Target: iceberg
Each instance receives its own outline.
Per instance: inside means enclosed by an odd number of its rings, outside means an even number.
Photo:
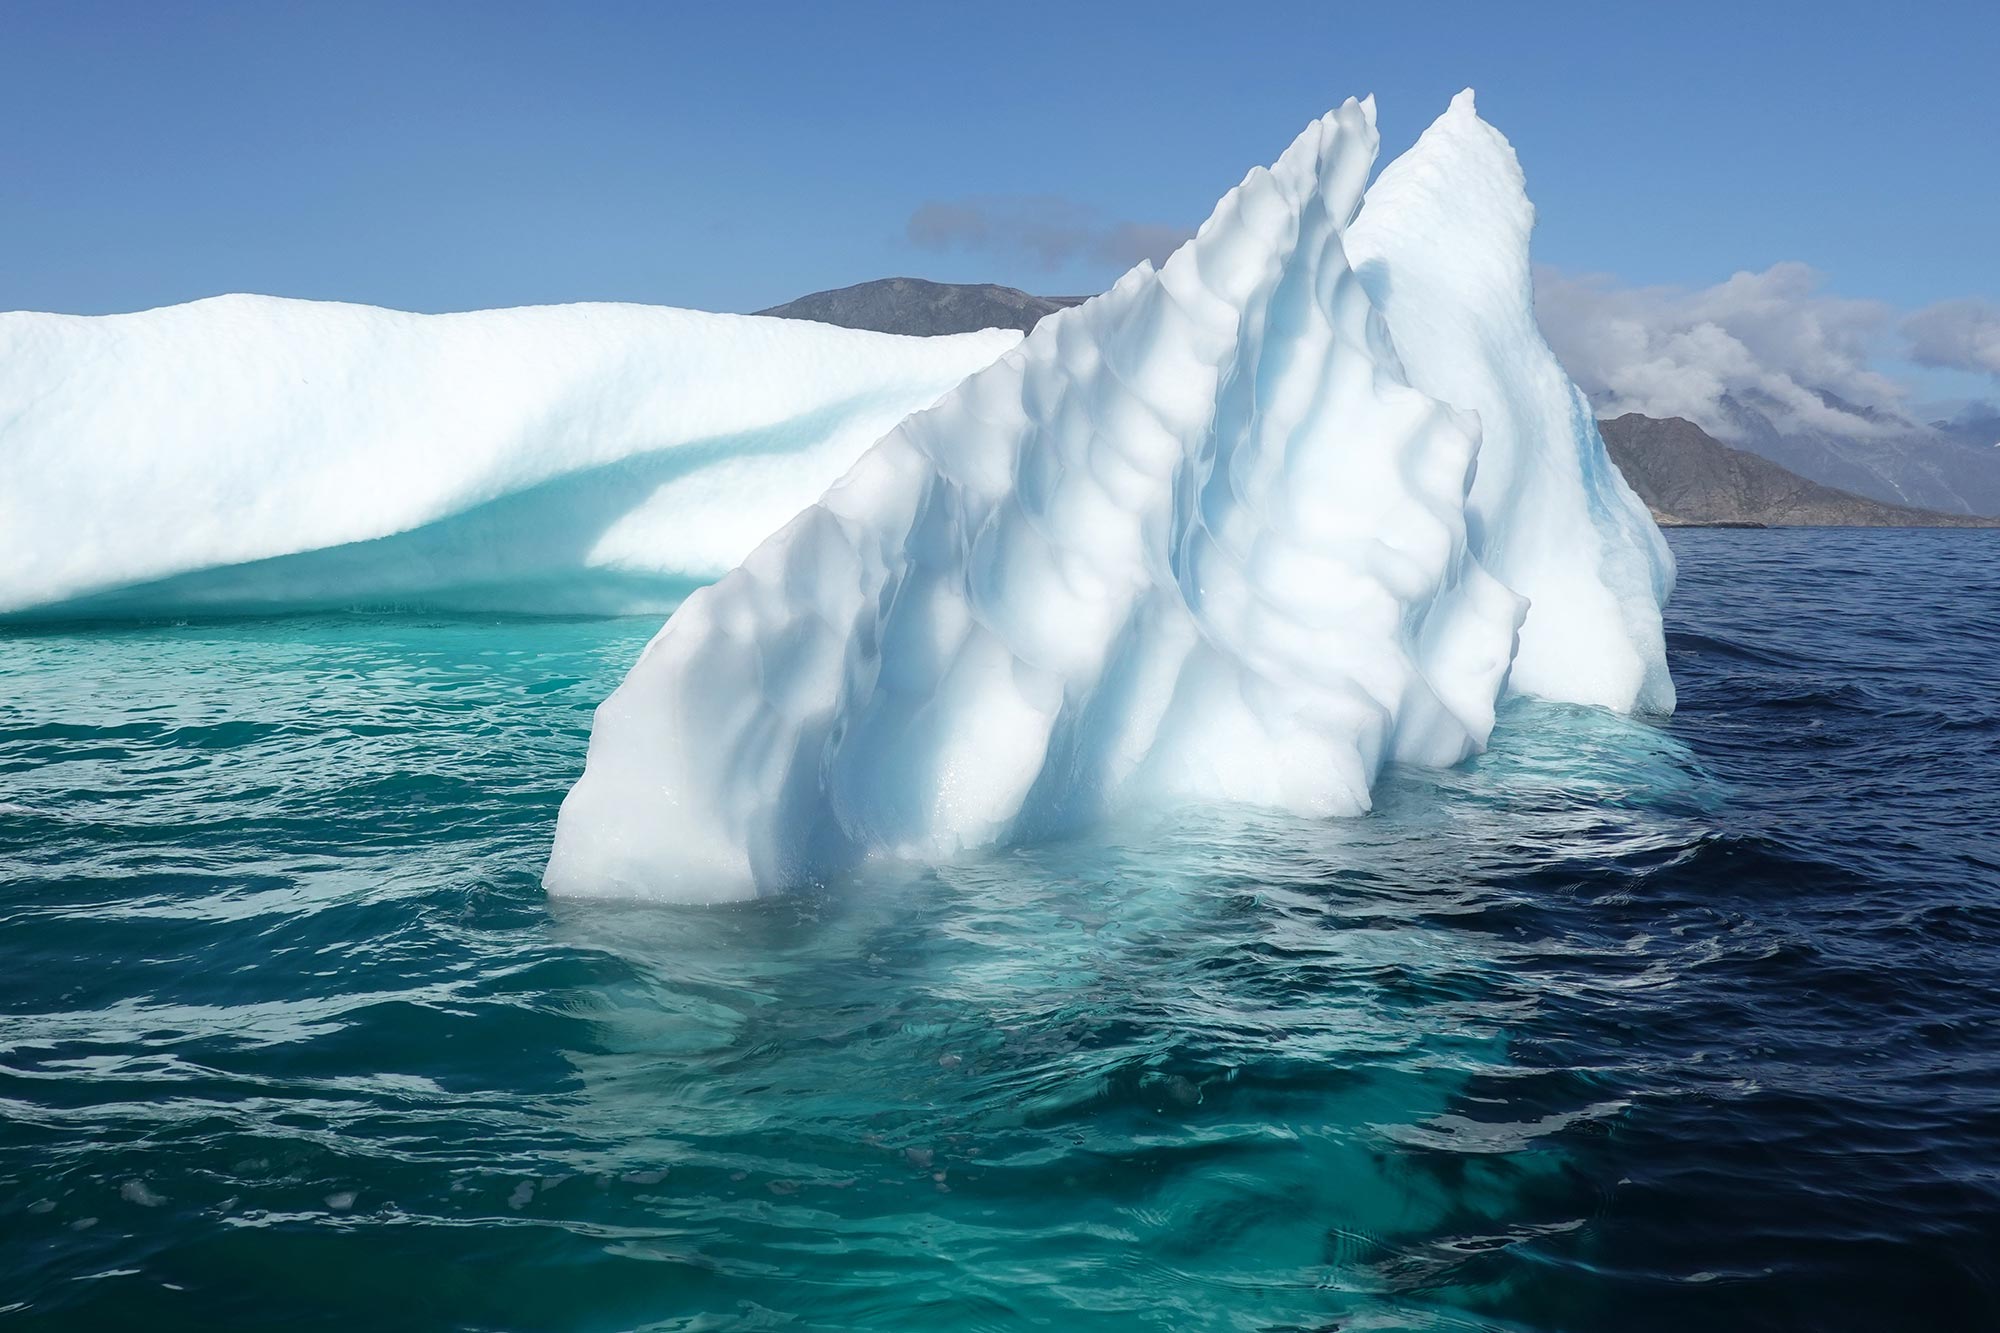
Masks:
[[[391,605],[520,611],[663,611],[737,563],[886,432],[1018,342],[1012,330],[916,339],[779,319],[620,304],[590,304],[424,315],[346,304],[233,295],[131,314],[93,317],[0,313],[0,616],[161,615]]]
[[[1533,312],[1529,236],[1535,218],[1520,166],[1507,140],[1477,115],[1473,95],[1466,90],[1408,151],[1383,170],[1344,241],[1349,261],[1393,332],[1396,351],[1412,386],[1479,415],[1482,439],[1467,515],[1472,551],[1484,568],[1530,601],[1509,683],[1518,693],[1627,711],[1671,712],[1676,699],[1665,661],[1661,610],[1672,590],[1674,561],[1649,513],[1608,458],[1587,397],[1569,380],[1538,328]]]
[[[1347,103],[1308,127],[1270,169],[1254,169],[1159,270],[1142,263],[1103,296],[1047,318],[1018,346],[885,436],[841,480],[725,576],[682,604],[596,715],[584,773],[563,804],[544,884],[556,895],[718,902],[822,881],[872,857],[944,859],[978,847],[1051,837],[1131,809],[1242,803],[1321,817],[1362,813],[1385,763],[1451,766],[1484,746],[1508,681],[1549,698],[1635,711],[1672,705],[1659,622],[1672,564],[1645,510],[1612,470],[1588,413],[1536,331],[1526,276],[1530,210],[1511,148],[1478,119],[1468,94],[1363,197],[1378,146],[1373,101]]]

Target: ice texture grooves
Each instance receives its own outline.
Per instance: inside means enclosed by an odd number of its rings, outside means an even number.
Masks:
[[[1019,340],[1011,330],[921,340],[793,321],[632,305],[588,304],[426,316],[346,304],[232,295],[122,316],[0,314],[0,616],[162,615],[382,604],[562,611],[670,609],[691,586],[713,579],[804,506],[885,432]]]
[[[1159,272],[1141,264],[1103,297],[1047,318],[1020,346],[887,436],[824,496],[718,583],[689,597],[597,715],[586,770],[564,805],[545,882],[555,893],[718,901],[820,880],[875,854],[938,860],[978,846],[1051,837],[1131,807],[1239,802],[1314,816],[1362,813],[1385,762],[1449,766],[1484,747],[1529,602],[1489,572],[1488,558],[1530,571],[1549,597],[1588,596],[1581,611],[1546,610],[1531,675],[1548,698],[1629,707],[1670,702],[1658,626],[1667,563],[1644,511],[1608,472],[1599,443],[1535,331],[1525,283],[1527,213],[1453,224],[1495,231],[1476,306],[1419,339],[1423,368],[1457,403],[1411,384],[1386,322],[1343,247],[1378,146],[1372,102],[1351,102],[1308,127],[1271,169],[1255,169]],[[1379,266],[1448,303],[1463,278],[1425,273],[1451,246],[1389,247]],[[1480,189],[1520,177],[1504,141],[1489,133],[1464,145]],[[1475,490],[1483,409],[1504,416],[1503,484]],[[1441,365],[1455,354],[1490,358],[1490,376],[1455,376]],[[1560,578],[1541,563],[1548,549],[1579,553]],[[1422,226],[1426,199],[1397,204]],[[1556,380],[1513,386],[1517,368]]]
[[[1383,170],[1345,241],[1350,261],[1392,330],[1403,367],[1415,387],[1479,414],[1483,439],[1467,517],[1473,548],[1483,566],[1530,602],[1510,680],[1516,690],[1552,699],[1655,712],[1672,711],[1674,695],[1664,656],[1661,609],[1673,585],[1673,558],[1647,510],[1609,460],[1586,396],[1568,379],[1534,322],[1529,244],[1534,215],[1518,160],[1504,137],[1477,116],[1471,91],[1465,91],[1410,150]]]

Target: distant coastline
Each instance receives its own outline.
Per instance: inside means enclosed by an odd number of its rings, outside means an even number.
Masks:
[[[1814,482],[1762,456],[1721,443],[1694,423],[1680,418],[1653,418],[1634,413],[1599,422],[1611,458],[1663,527],[1863,527],[2000,528],[2000,517],[1953,514],[1885,503]]]

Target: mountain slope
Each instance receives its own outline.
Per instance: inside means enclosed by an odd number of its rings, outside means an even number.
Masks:
[[[1729,419],[1728,435],[1737,445],[1818,482],[1896,506],[1913,506],[1966,514],[2000,514],[2000,452],[1975,428],[1969,433],[1913,422],[1824,393],[1820,394],[1829,411],[1852,422],[1851,429],[1804,426],[1769,401],[1752,394],[1725,394],[1721,404]]]
[[[840,289],[819,292],[755,313],[889,333],[930,336],[1000,328],[1028,331],[1045,315],[1080,303],[1088,297],[1044,297],[993,284],[951,284],[901,277],[867,282]]]
[[[1888,504],[1811,481],[1764,457],[1721,444],[1694,423],[1681,418],[1656,419],[1633,413],[1598,423],[1611,456],[1635,491],[1663,521],[1687,524],[1746,523],[1766,525],[1843,526],[2000,527],[2000,520]]]

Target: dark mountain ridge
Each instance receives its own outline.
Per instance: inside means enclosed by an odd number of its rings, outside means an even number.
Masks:
[[[1887,504],[1970,514],[2000,514],[2000,450],[1993,449],[1993,438],[1979,439],[1976,426],[1968,430],[1919,423],[1821,391],[1819,396],[1836,420],[1851,420],[1852,428],[1806,426],[1773,401],[1755,393],[1725,395],[1721,404],[1728,418],[1730,436],[1744,448],[1825,485],[1873,498]]]
[[[816,293],[755,313],[891,333],[932,336],[1006,327],[1027,332],[1046,314],[1081,303],[1087,296],[1045,297],[994,284],[949,284],[899,276]]]
[[[1613,462],[1661,522],[1669,525],[1748,524],[1771,526],[1995,527],[2000,520],[1890,504],[1814,482],[1764,457],[1720,443],[1694,423],[1681,418],[1656,419],[1633,413],[1598,423]]]

